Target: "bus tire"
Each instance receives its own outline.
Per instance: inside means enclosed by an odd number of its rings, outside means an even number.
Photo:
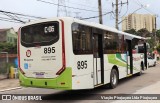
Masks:
[[[116,87],[118,84],[118,74],[117,70],[113,68],[111,71],[110,78],[110,88],[112,89],[116,88]]]

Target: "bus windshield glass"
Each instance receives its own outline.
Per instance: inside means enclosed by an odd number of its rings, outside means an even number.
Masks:
[[[37,45],[39,46],[43,46],[50,45],[58,41],[59,37],[59,23],[54,21],[55,22],[47,22],[35,24],[27,26],[21,28],[21,44],[26,47],[33,47]]]

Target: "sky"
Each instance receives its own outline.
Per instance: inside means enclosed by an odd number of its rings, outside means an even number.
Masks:
[[[34,0],[0,0],[0,10],[12,12],[17,13],[27,14],[28,15],[41,17],[48,18],[56,17],[57,15],[57,10],[58,6],[53,4],[57,4],[58,2],[58,0],[40,0],[42,1]],[[69,7],[74,7],[72,8],[67,8],[61,7],[58,9],[62,12],[59,13],[60,16],[64,16],[66,15],[63,11],[67,11],[67,15],[67,16],[74,17],[86,18],[94,16],[98,16],[98,0],[59,0],[59,1],[63,6],[64,4]],[[126,16],[131,13],[135,12],[136,13],[146,14],[157,15],[157,27],[159,30],[160,26],[160,8],[159,3],[160,5],[160,0],[128,0],[129,4],[127,5],[125,4],[121,6],[120,4],[119,7],[119,21],[123,20],[122,19],[122,16]],[[115,4],[115,0],[102,0],[102,14],[104,14],[108,12],[115,11],[115,6],[112,7],[112,3]],[[115,15],[114,13],[110,14],[112,13],[103,16],[103,24],[111,27],[115,27]],[[0,20],[0,29],[7,28],[11,28],[12,26],[16,30],[21,26],[23,26],[23,24],[4,21]],[[97,18],[93,18],[91,19],[87,19],[87,21],[94,22],[99,22],[99,19]],[[141,5],[149,5],[146,9],[142,8],[141,9]],[[8,18],[4,13],[0,13],[0,17],[6,17]],[[28,19],[24,18],[19,18],[22,20],[28,21]],[[127,0],[120,0],[122,1],[119,0],[119,4],[121,1],[123,2],[127,2]],[[119,28],[121,29],[121,25],[123,24],[119,24]],[[49,2],[51,3],[45,3],[41,1]]]

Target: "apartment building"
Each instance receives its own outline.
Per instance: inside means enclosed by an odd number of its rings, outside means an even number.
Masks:
[[[154,31],[152,30],[155,29],[155,15],[145,14],[137,14],[133,13],[135,14],[129,14],[128,16],[122,17],[122,21],[123,19],[122,24],[122,31],[133,29],[135,29],[137,31],[143,28],[145,28],[150,32]]]

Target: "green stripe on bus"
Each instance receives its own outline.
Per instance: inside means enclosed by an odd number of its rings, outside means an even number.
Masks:
[[[69,66],[68,68],[66,68],[64,72],[62,74],[55,78],[35,78],[25,77],[19,70],[19,76],[20,84],[21,86],[32,87],[48,88],[51,88],[65,90],[71,90],[72,88],[72,70]]]
[[[122,59],[121,54],[117,54],[115,55],[115,54],[109,54],[107,55],[108,56],[108,61],[109,61],[109,63],[114,64],[119,66],[122,66],[122,67],[127,67],[127,64],[125,60]],[[133,69],[137,71],[140,71],[137,68],[133,66]],[[128,65],[128,69],[130,69],[130,65]],[[118,58],[119,60],[115,59]],[[122,61],[119,61],[119,60],[122,60]],[[124,61],[122,62],[122,61]]]
[[[109,63],[114,64],[119,66],[126,67],[127,65],[127,63],[122,62],[116,59],[116,55],[114,54],[108,54],[107,57],[108,55],[108,59]]]
[[[123,60],[120,53],[117,53],[116,56],[117,58],[124,62],[126,62],[124,59]]]

